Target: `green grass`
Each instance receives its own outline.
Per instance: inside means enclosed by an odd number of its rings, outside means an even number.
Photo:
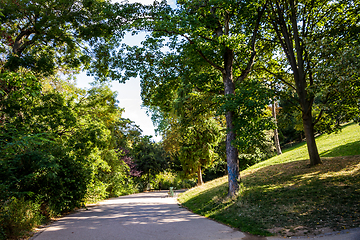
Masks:
[[[345,156],[360,155],[360,125],[352,123],[350,124],[346,124],[341,131],[337,133],[327,134],[322,135],[316,138],[316,141],[320,157],[330,157]],[[303,142],[284,150],[282,155],[273,157],[267,160],[250,167],[249,169],[254,169],[271,165],[288,162],[309,159],[306,142]]]
[[[188,191],[180,196],[179,202],[194,212],[227,224],[243,231],[258,235],[268,235],[275,234],[285,236],[316,234],[324,230],[338,230],[356,227],[360,227],[360,126],[355,124],[347,124],[339,134],[322,135],[316,139],[323,164],[310,168],[306,147],[304,143],[298,145],[284,151],[283,155],[277,156],[253,166],[241,173],[242,181],[238,197],[231,199],[227,199],[227,177],[220,178]]]

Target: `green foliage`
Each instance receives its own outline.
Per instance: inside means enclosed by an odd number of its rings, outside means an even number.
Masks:
[[[165,171],[162,173],[157,174],[155,180],[154,178],[153,184],[155,187],[155,189],[160,189],[160,185],[161,186],[161,190],[168,190],[171,186],[175,189],[188,189],[193,187],[197,184],[195,180],[187,179],[183,179],[181,175],[182,174],[180,174]]]
[[[110,196],[117,196],[134,192],[129,168],[121,158],[121,154],[116,150],[124,147],[129,148],[140,138],[141,130],[130,121],[121,118],[122,109],[117,106],[116,95],[107,85],[95,85],[88,91],[78,89],[70,83],[60,79],[64,75],[71,75],[81,69],[86,70],[102,79],[115,78],[118,74],[110,69],[117,51],[112,51],[121,44],[119,40],[124,34],[123,29],[128,27],[125,23],[134,17],[134,10],[130,4],[112,4],[107,1],[90,0],[56,1],[38,0],[34,1],[22,0],[0,0],[0,17],[1,21],[0,34],[0,51],[2,55],[0,66],[0,169],[0,204],[14,197],[24,200],[20,205],[27,205],[27,201],[38,202],[41,207],[33,210],[49,218],[81,206],[86,201],[97,201]],[[13,228],[22,228],[20,219],[14,216]]]
[[[108,187],[108,184],[105,183],[96,178],[93,178],[91,182],[87,185],[87,191],[85,197],[86,203],[96,203],[109,197],[109,193],[106,191]]]
[[[280,108],[279,114],[277,116],[277,123],[279,134],[280,141],[283,146],[286,144],[297,142],[301,142],[304,136],[303,128],[300,111],[291,103],[284,97],[282,97],[279,104]]]
[[[181,129],[179,143],[180,141],[179,159],[182,165],[185,174],[193,174],[198,172],[199,168],[204,167],[204,168],[208,167],[217,156],[215,149],[221,139],[222,136],[220,131],[220,127],[216,119],[212,118],[207,119],[203,118],[199,118],[195,121],[191,123],[193,124],[183,126]]]
[[[87,201],[91,202],[98,201],[110,196],[117,196],[134,192],[133,182],[130,178],[129,167],[120,159],[121,154],[116,151],[122,144],[127,145],[127,134],[133,131],[120,119],[122,110],[117,105],[115,93],[110,90],[108,86],[98,84],[86,92],[60,80],[44,79],[40,82],[32,73],[25,71],[16,73],[2,72],[0,108],[2,109],[0,117],[0,182],[0,200],[4,202],[13,197],[39,203],[41,208],[35,211],[47,217],[53,217],[81,206]]]
[[[310,89],[315,93],[315,110],[318,114],[322,114],[317,129],[321,132],[325,132],[329,133],[338,130],[341,124],[350,121],[359,119],[360,113],[360,108],[358,100],[360,97],[360,76],[359,72],[360,64],[360,57],[359,53],[360,47],[360,43],[355,36],[348,37],[344,39],[342,36],[334,36],[334,38],[322,38],[308,45],[310,50],[320,56],[321,60],[316,65],[317,77],[318,83]],[[320,50],[318,47],[319,45],[323,46]],[[336,87],[333,86],[336,82]]]
[[[128,165],[120,160],[122,153],[118,153],[114,150],[107,150],[102,152],[102,157],[106,162],[110,168],[110,172],[103,176],[102,180],[108,184],[106,190],[110,197],[117,197],[122,195],[126,195],[130,194],[135,193],[136,190],[133,179],[129,177],[130,175],[130,169]]]
[[[51,148],[52,152],[46,151],[45,146],[37,146],[43,150],[27,150],[22,153],[17,153],[12,156],[7,155],[7,157],[0,160],[1,177],[0,182],[7,190],[2,192],[1,199],[6,199],[12,196],[21,197],[25,197],[33,201],[37,200],[42,203],[44,209],[43,214],[47,216],[53,216],[80,206],[84,197],[86,186],[88,179],[87,169],[82,165],[74,160],[71,156],[64,154],[64,150],[53,144],[47,144],[46,146]]]
[[[29,200],[25,200],[22,198],[11,197],[11,198],[4,200],[0,201],[0,239],[17,239],[25,234],[41,223],[44,217],[40,213],[40,204]]]
[[[212,164],[208,167],[204,169],[203,174],[203,178],[204,182],[206,182],[223,176],[226,175],[226,171],[227,167],[226,161],[223,160],[225,159],[219,156],[218,158],[214,160]]]
[[[284,5],[277,0],[269,1],[179,1],[177,9],[171,9],[165,1],[148,6],[137,4],[112,4],[108,1],[92,0],[51,1],[43,0],[2,0],[0,4],[1,27],[0,52],[3,56],[0,65],[0,199],[4,204],[15,196],[25,207],[28,201],[39,202],[43,215],[53,216],[80,206],[85,201],[95,201],[132,192],[136,183],[141,190],[153,175],[164,182],[164,186],[182,184],[179,176],[157,175],[170,165],[177,170],[180,161],[185,172],[192,173],[204,167],[209,167],[208,176],[222,173],[225,148],[219,144],[223,139],[224,118],[214,114],[226,115],[229,156],[227,162],[233,176],[231,191],[237,190],[237,156],[235,146],[239,149],[240,169],[253,164],[268,156],[271,143],[268,132],[274,126],[267,108],[275,92],[283,110],[278,119],[285,141],[290,141],[289,134],[301,139],[302,121],[309,119],[307,126],[317,125],[315,131],[328,132],[338,129],[342,122],[359,119],[359,26],[358,5],[351,1],[318,1],[307,4],[292,1]],[[115,79],[123,81],[140,74],[143,103],[153,112],[164,138],[164,145],[154,143],[147,137],[141,137],[141,130],[129,120],[121,118],[122,109],[117,106],[116,95],[106,84],[94,85],[88,92],[56,78],[57,73],[71,74],[83,69],[102,80]],[[140,47],[119,46],[125,29],[152,31]],[[130,179],[134,163],[143,174],[142,178]],[[350,154],[358,146],[357,141],[349,143]],[[301,109],[290,107],[289,103],[300,103]],[[123,149],[133,152],[125,159]],[[272,92],[265,86],[271,84]],[[284,126],[290,120],[291,127]],[[240,223],[249,220],[243,217]],[[311,121],[312,114],[318,116]],[[259,79],[266,79],[261,85]],[[171,160],[164,150],[170,153]],[[254,72],[250,73],[254,63]]]
[[[138,170],[142,172],[142,176],[143,175],[147,177],[146,183],[150,183],[150,176],[154,176],[158,173],[168,168],[168,157],[166,153],[161,145],[151,141],[151,137],[145,136],[137,143],[132,150],[132,153],[134,157],[134,161]]]
[[[251,151],[248,151],[248,153],[245,153],[239,154],[239,166],[240,170],[244,170],[251,166],[252,166],[271,157],[275,155],[274,152],[274,146],[272,140],[273,139],[267,138],[260,144],[263,144],[259,147],[258,147]],[[266,136],[268,137],[271,135],[269,134]]]
[[[40,0],[33,1],[25,0],[3,0],[0,4],[3,16],[1,16],[2,28],[2,38],[0,43],[2,51],[6,53],[7,57],[6,61],[0,65],[11,71],[16,71],[20,66],[47,75],[51,75],[59,71],[68,71],[79,70],[81,66],[89,69],[91,65],[103,72],[106,65],[106,54],[109,54],[111,46],[116,45],[117,41],[109,42],[110,38],[122,37],[122,32],[117,24],[116,17],[111,10],[113,7],[108,1],[88,0],[54,1]],[[91,51],[92,57],[88,56]],[[118,29],[113,29],[115,25]]]
[[[29,72],[19,72],[15,73],[11,72],[0,72],[0,104],[1,108],[0,117],[5,120],[12,124],[2,124],[2,126],[7,128],[16,124],[17,126],[15,131],[23,131],[25,127],[25,124],[21,124],[27,119],[28,115],[31,111],[32,106],[36,104],[36,100],[38,99],[40,95],[41,85],[33,74]],[[18,114],[21,110],[22,114]],[[10,128],[9,131],[13,131]]]
[[[275,127],[270,111],[268,107],[274,93],[266,87],[263,83],[253,79],[248,79],[240,83],[234,95],[224,96],[218,99],[220,100],[222,112],[231,111],[235,111],[234,123],[234,127],[236,135],[236,139],[233,143],[237,148],[239,152],[239,157],[240,169],[244,169],[272,155],[273,150],[273,144],[268,131]]]
[[[264,64],[267,73],[271,74],[279,83],[278,92],[287,94],[286,100],[290,101],[297,108],[306,137],[310,156],[311,165],[321,164],[314,138],[316,131],[323,132],[329,132],[336,131],[342,123],[358,117],[360,108],[357,100],[359,96],[359,57],[357,49],[359,47],[358,34],[359,17],[357,13],[359,9],[358,3],[351,0],[337,1],[322,0],[304,4],[300,2],[291,0],[285,4],[279,0],[270,1],[266,13],[267,17],[263,24],[268,26],[266,30],[267,39],[274,43],[271,54],[268,59],[264,59]],[[278,62],[277,69],[273,69],[274,65],[267,62],[274,62],[274,58]]]
[[[263,13],[264,1],[245,1],[240,4],[236,1],[229,1],[223,2],[215,0],[206,2],[198,1],[179,1],[175,10],[171,9],[163,2],[155,4],[153,8],[148,10],[151,20],[140,20],[135,22],[134,26],[138,29],[151,29],[151,35],[143,42],[141,47],[127,47],[119,67],[125,70],[125,78],[139,74],[142,79],[142,95],[145,105],[156,111],[161,118],[160,122],[161,130],[166,129],[166,123],[169,118],[174,118],[180,122],[188,121],[187,127],[191,127],[192,122],[197,118],[202,119],[208,119],[214,116],[214,112],[220,108],[219,104],[214,100],[216,96],[224,94],[229,96],[233,95],[237,84],[243,81],[249,75],[256,53],[255,44],[260,21]],[[183,160],[188,159],[195,166],[187,167],[192,173],[195,169],[199,170],[199,159],[194,159],[202,156],[209,161],[209,155],[205,152],[212,147],[205,146],[204,141],[193,139],[177,145],[179,149],[182,144]],[[226,150],[228,167],[235,176],[231,182],[231,195],[237,187],[236,179],[238,174],[237,157],[237,151],[232,143],[235,138],[232,127],[233,121],[233,112],[227,112],[228,138]],[[190,143],[195,147],[197,140],[201,143],[198,149],[190,149]],[[187,101],[193,94],[201,96],[195,100]],[[164,46],[170,47],[168,52],[162,51]],[[207,103],[201,103],[205,99]]]

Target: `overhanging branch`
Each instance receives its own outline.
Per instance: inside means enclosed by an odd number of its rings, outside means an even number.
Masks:
[[[256,20],[255,26],[251,40],[251,54],[247,65],[245,69],[241,71],[241,75],[234,81],[236,82],[243,81],[248,75],[250,72],[253,65],[256,54],[256,49],[255,47],[257,35],[258,33],[261,20],[267,5],[267,0],[261,10],[258,10],[258,16]]]

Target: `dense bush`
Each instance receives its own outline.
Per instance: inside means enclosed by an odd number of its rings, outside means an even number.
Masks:
[[[151,182],[153,188],[156,189],[160,189],[161,186],[161,190],[167,190],[171,187],[173,187],[176,189],[191,188],[195,186],[196,184],[196,180],[190,179],[184,179],[178,174],[177,174],[170,172],[165,172],[158,174],[155,179]]]
[[[68,83],[59,81],[46,83],[46,79],[40,80],[30,73],[19,73],[0,74],[0,90],[4,88],[7,92],[0,92],[0,200],[2,211],[7,211],[8,215],[2,215],[0,220],[2,237],[6,238],[16,234],[21,234],[23,228],[28,230],[37,223],[25,225],[15,216],[20,213],[6,210],[13,205],[7,205],[10,200],[15,204],[20,205],[19,209],[29,209],[30,203],[37,203],[39,207],[31,207],[30,211],[48,218],[70,211],[89,202],[97,201],[110,197],[133,193],[134,189],[129,168],[116,151],[128,143],[128,137],[124,134],[127,130],[121,119],[122,109],[117,106],[116,95],[108,86],[102,85],[95,86],[88,91],[79,89]],[[10,228],[8,225],[10,217],[12,220]]]
[[[102,157],[109,167],[109,172],[103,176],[102,181],[108,183],[106,190],[110,197],[118,197],[118,196],[131,194],[137,192],[135,188],[133,180],[130,176],[131,176],[131,169],[124,160],[125,155],[122,151],[114,150],[107,150],[103,152]]]
[[[34,227],[42,222],[43,217],[40,213],[40,204],[34,202],[30,200],[25,200],[22,198],[11,197],[5,201],[0,202],[0,239],[16,239],[20,236],[24,235]]]
[[[80,206],[85,194],[88,180],[87,171],[82,164],[75,161],[73,157],[63,153],[60,148],[57,151],[55,146],[51,146],[52,154],[43,150],[34,150],[15,155],[13,158],[8,158],[0,161],[0,180],[1,184],[7,187],[7,191],[2,192],[1,199],[6,199],[13,196],[20,197],[34,201],[36,200],[42,202],[42,213],[48,217],[53,216]]]
[[[219,158],[211,164],[211,166],[203,170],[203,180],[206,182],[223,176],[227,173],[226,168],[227,170],[227,163],[223,159]]]

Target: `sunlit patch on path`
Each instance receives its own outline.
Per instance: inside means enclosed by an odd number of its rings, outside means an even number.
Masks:
[[[226,226],[192,213],[178,205],[175,198],[166,197],[168,193],[165,191],[158,192],[144,193],[110,199],[88,208],[88,210],[82,210],[73,214],[68,215],[55,222],[35,237],[33,239],[38,240],[53,239],[51,240],[82,239],[92,239],[96,240],[105,239],[119,239],[123,240],[152,239],[156,240],[169,239],[206,239],[210,240],[215,239],[242,239],[245,235],[238,231]]]

